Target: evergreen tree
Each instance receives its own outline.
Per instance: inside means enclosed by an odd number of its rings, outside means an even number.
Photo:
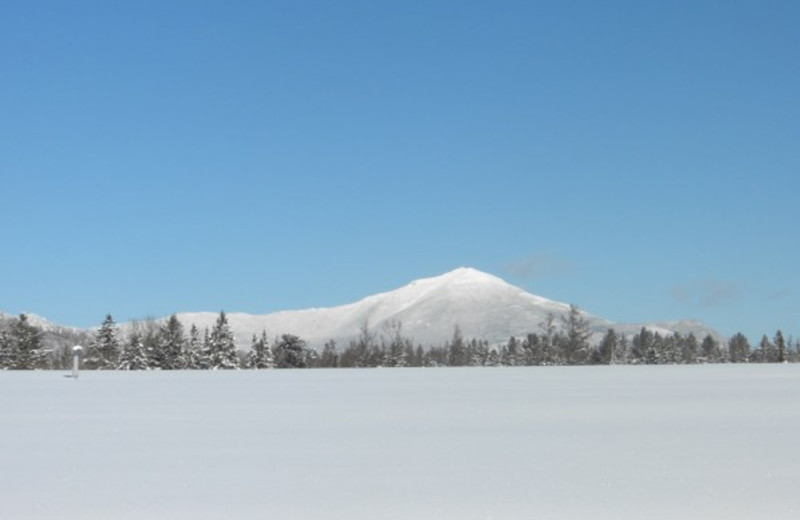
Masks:
[[[27,315],[21,313],[18,319],[12,321],[7,335],[2,341],[6,344],[3,348],[6,368],[21,370],[26,370],[42,368],[45,357],[42,347],[40,330],[29,322]]]
[[[160,341],[161,325],[155,319],[149,318],[140,324],[136,324],[140,329],[141,339],[147,359],[149,369],[161,369],[163,361],[163,353],[161,352]]]
[[[202,369],[211,369],[211,354],[212,354],[210,333],[207,327],[204,330],[203,340],[201,346],[198,359],[197,368]]]
[[[719,344],[710,334],[705,336],[701,345],[701,350],[706,363],[719,363],[722,359]]]
[[[583,364],[587,361],[589,352],[589,344],[588,340],[590,336],[589,324],[587,319],[576,305],[572,304],[566,318],[562,317],[565,334],[563,346],[563,351],[566,364],[571,365]]]
[[[267,337],[266,331],[262,331],[260,339],[253,335],[251,349],[247,356],[246,367],[253,369],[268,369],[274,367],[274,362],[272,350]]]
[[[199,332],[195,324],[192,324],[190,329],[189,336],[184,355],[184,360],[183,364],[186,369],[196,369],[201,368],[202,344],[199,336]]]
[[[160,367],[165,370],[176,370],[185,368],[186,340],[183,325],[174,313],[160,329],[158,339]]]
[[[689,333],[684,339],[681,346],[682,356],[682,362],[685,364],[693,364],[697,362],[699,347],[697,340],[693,333]]]
[[[487,362],[489,351],[488,342],[482,340],[472,339],[469,343],[468,350],[469,366],[484,366]]]
[[[774,345],[770,341],[766,335],[763,335],[757,352],[755,356],[758,361],[766,363],[772,363],[777,362],[778,356],[778,352]]]
[[[111,370],[116,369],[119,363],[120,347],[116,336],[117,334],[116,325],[111,315],[109,313],[105,319],[98,332],[95,339],[90,346],[86,354],[85,363],[86,368],[104,370]]]
[[[561,357],[558,346],[560,342],[557,334],[557,330],[555,324],[555,317],[553,313],[548,313],[544,321],[538,324],[542,332],[541,337],[541,352],[542,354],[541,365],[557,365],[561,363]]]
[[[485,366],[494,367],[501,366],[501,353],[495,348],[491,348],[488,354]]]
[[[123,347],[119,362],[118,369],[123,370],[145,370],[149,368],[149,361],[140,330],[135,323]]]
[[[309,368],[313,359],[313,355],[307,346],[306,342],[297,336],[289,334],[283,334],[275,348],[275,364],[277,368]]]
[[[615,364],[627,364],[629,361],[629,354],[630,350],[628,337],[621,333],[618,337],[618,342],[617,346],[615,350]]]
[[[512,336],[501,350],[501,364],[504,366],[519,366],[522,356],[521,347],[519,342],[516,338]]]
[[[234,338],[226,317],[225,312],[221,312],[209,337],[209,364],[211,369],[234,369],[238,368],[238,357]]]
[[[13,358],[12,345],[9,333],[0,322],[0,370],[5,370],[13,368]]]
[[[420,367],[424,366],[424,350],[421,345],[417,345],[417,346],[414,352],[414,362],[412,366]]]
[[[653,353],[654,334],[643,326],[638,334],[633,336],[632,341],[632,346],[631,355],[634,363],[653,363],[654,359]]]
[[[617,361],[616,357],[618,342],[618,337],[616,331],[612,328],[608,329],[601,342],[598,348],[598,363],[603,364],[615,364]]]
[[[405,339],[402,334],[402,322],[395,320],[387,322],[386,326],[389,336],[389,343],[385,350],[385,358],[383,361],[383,366],[392,367],[404,367],[408,365],[407,347],[410,342]]]
[[[682,362],[682,349],[683,337],[678,333],[676,332],[671,335],[663,338],[663,361],[667,364],[678,364]]]
[[[453,335],[451,340],[448,345],[449,355],[449,359],[448,366],[465,366],[469,364],[467,349],[465,342],[460,330],[460,327],[456,324],[454,327]]]
[[[746,363],[749,359],[751,347],[746,337],[741,333],[737,333],[729,339],[728,346],[730,361],[733,363]]]
[[[784,339],[782,331],[778,330],[775,335],[774,339],[774,343],[776,352],[776,362],[781,363],[787,362],[787,352],[786,343]]]
[[[342,353],[340,357],[340,366],[345,368],[366,367],[370,366],[371,351],[375,350],[375,336],[369,328],[369,324],[367,320],[360,328],[358,337],[350,341],[349,345]]]

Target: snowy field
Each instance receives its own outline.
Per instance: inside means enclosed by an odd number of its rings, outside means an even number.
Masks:
[[[58,372],[0,372],[0,517],[4,519],[517,519],[800,519],[800,365],[729,366],[322,370],[214,372],[85,372],[75,381]]]

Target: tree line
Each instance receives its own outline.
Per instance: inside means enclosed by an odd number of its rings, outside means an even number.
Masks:
[[[512,337],[503,345],[491,345],[485,340],[463,337],[457,325],[451,338],[442,345],[423,347],[403,335],[401,322],[389,322],[379,334],[364,323],[357,337],[342,349],[331,339],[319,353],[298,336],[283,334],[270,339],[265,331],[252,337],[249,351],[238,350],[224,311],[220,314],[211,330],[206,329],[201,333],[194,324],[187,331],[175,314],[162,323],[152,320],[132,323],[125,338],[121,338],[112,316],[108,314],[97,332],[84,337],[89,342],[83,353],[83,367],[87,369],[114,370],[193,370],[295,368],[433,367],[440,366],[536,366],[626,364],[766,363],[800,362],[800,342],[785,339],[780,329],[770,340],[765,334],[754,349],[743,334],[737,333],[726,342],[719,342],[709,334],[700,340],[692,334],[662,334],[643,328],[629,339],[612,328],[607,330],[600,341],[592,345],[589,324],[577,306],[572,305],[566,315],[558,319],[551,314],[532,332],[521,338]],[[34,325],[23,315],[0,323],[0,369],[66,369],[70,367],[75,336],[65,336],[59,344]]]

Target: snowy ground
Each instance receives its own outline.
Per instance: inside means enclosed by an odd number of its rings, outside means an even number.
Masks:
[[[761,366],[621,367],[454,369],[298,370],[249,372],[82,373],[77,381],[56,372],[0,372],[0,517],[10,519],[178,519],[182,518],[451,519],[800,519],[800,365]]]

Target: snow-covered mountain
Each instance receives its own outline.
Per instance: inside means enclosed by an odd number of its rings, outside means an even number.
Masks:
[[[540,325],[552,313],[557,323],[569,312],[569,305],[531,294],[497,277],[472,268],[462,267],[436,277],[421,279],[395,290],[367,297],[357,302],[336,307],[277,312],[264,315],[229,313],[227,317],[240,346],[246,348],[254,334],[260,335],[264,330],[271,336],[288,333],[298,335],[320,350],[325,342],[334,339],[341,348],[358,336],[365,326],[376,336],[389,335],[392,324],[400,324],[403,335],[422,345],[440,345],[452,338],[456,325],[464,337],[484,339],[493,344],[504,342],[511,336],[522,337],[531,332],[540,332]],[[722,337],[704,324],[693,321],[646,324],[647,328],[664,334],[693,332],[700,338],[708,333]],[[585,313],[596,340],[610,327],[630,336],[639,331],[643,324],[619,324]],[[203,312],[199,313],[179,313],[178,317],[188,329],[194,323],[201,332],[205,327],[212,328],[219,313]]]
[[[532,294],[497,277],[472,268],[462,267],[439,276],[417,280],[395,290],[370,296],[354,303],[333,307],[278,312],[262,315],[242,313],[227,313],[228,320],[240,348],[248,349],[252,336],[266,331],[270,338],[283,334],[294,334],[304,339],[320,351],[328,340],[335,340],[339,347],[344,347],[361,334],[364,327],[377,338],[391,335],[391,327],[400,324],[402,335],[424,346],[442,345],[452,337],[457,326],[463,337],[486,340],[494,345],[504,343],[512,336],[520,338],[532,332],[541,333],[541,325],[551,313],[555,317],[555,326],[560,326],[562,317],[569,312],[571,306]],[[691,332],[700,339],[709,333],[720,341],[725,338],[703,323],[691,320],[642,324],[622,324],[584,313],[592,331],[595,343],[611,327],[629,337],[640,331],[643,326],[665,335],[677,332],[685,335]],[[201,333],[206,328],[211,329],[218,317],[218,312],[183,313],[177,315],[187,331],[194,323]],[[52,336],[77,336],[90,332],[59,326],[33,314],[28,314],[30,321]],[[125,336],[131,324],[122,323],[119,332]],[[0,321],[11,318],[0,313]]]

